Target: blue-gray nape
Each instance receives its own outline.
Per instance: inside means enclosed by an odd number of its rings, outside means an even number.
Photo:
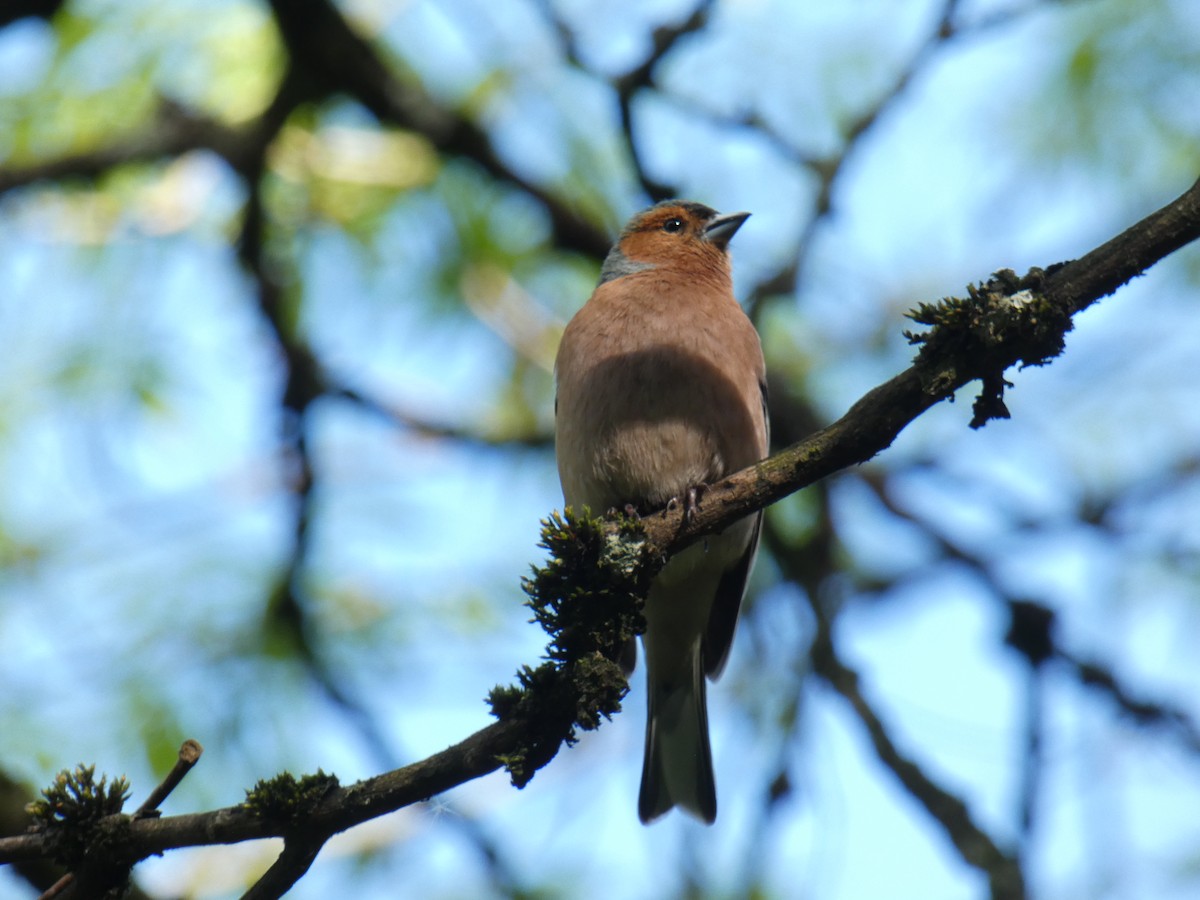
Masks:
[[[626,256],[618,247],[614,246],[607,255],[602,266],[598,286],[607,282],[624,276],[655,268],[654,264],[635,261]]]

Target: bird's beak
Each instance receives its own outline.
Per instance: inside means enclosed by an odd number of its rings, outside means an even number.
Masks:
[[[705,239],[719,248],[724,250],[730,240],[745,221],[751,214],[747,212],[738,212],[715,216],[705,225]]]

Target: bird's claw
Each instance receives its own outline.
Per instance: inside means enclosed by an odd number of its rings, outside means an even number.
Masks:
[[[683,514],[682,524],[685,526],[690,524],[694,519],[708,485],[703,483],[688,487],[682,496]],[[672,511],[679,506],[682,498],[674,497],[667,503],[664,513]]]
[[[708,486],[703,483],[692,486],[688,488],[685,494],[684,505],[684,523],[689,524],[694,520],[696,513],[699,508],[702,497]]]

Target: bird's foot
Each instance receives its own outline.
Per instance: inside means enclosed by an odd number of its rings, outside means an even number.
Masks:
[[[663,513],[672,511],[682,503],[683,507],[683,519],[681,524],[685,526],[690,524],[693,520],[699,507],[704,493],[708,487],[704,482],[688,487],[681,498],[676,496],[670,500]]]
[[[707,489],[708,485],[704,483],[699,483],[688,488],[685,494],[684,505],[684,522],[689,525],[693,520],[700,505],[704,493]]]

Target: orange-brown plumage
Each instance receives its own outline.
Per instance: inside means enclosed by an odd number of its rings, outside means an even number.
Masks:
[[[719,215],[705,205],[669,200],[640,213],[629,222],[605,262],[597,290],[567,326],[557,357],[556,450],[566,504],[600,512],[630,504],[647,513],[763,458],[767,451],[764,364],[757,333],[733,297],[727,243],[748,214]],[[646,605],[647,630],[644,639],[649,683],[649,716],[639,815],[648,822],[678,803],[708,822],[715,818],[716,804],[707,732],[704,674],[715,678],[723,667],[757,544],[760,516],[753,516],[674,557],[653,583]]]

